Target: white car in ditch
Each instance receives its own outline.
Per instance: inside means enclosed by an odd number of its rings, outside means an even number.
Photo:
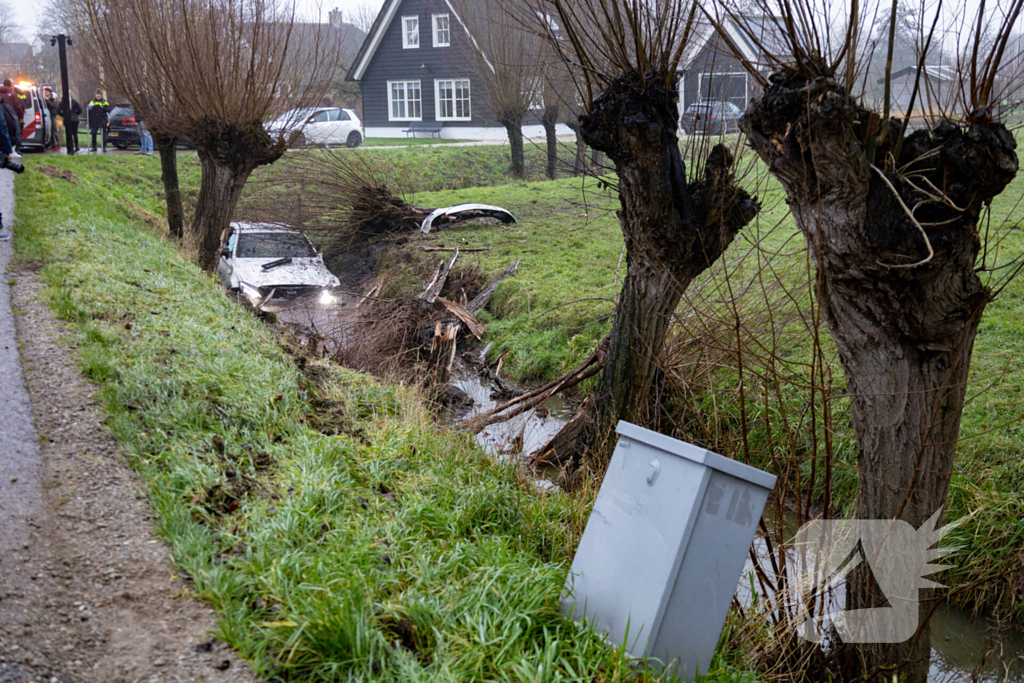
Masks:
[[[222,284],[229,290],[245,296],[256,309],[281,308],[295,303],[316,301],[323,305],[331,305],[337,302],[335,290],[341,283],[327,268],[320,253],[302,232],[283,224],[232,222],[225,236],[216,273]]]

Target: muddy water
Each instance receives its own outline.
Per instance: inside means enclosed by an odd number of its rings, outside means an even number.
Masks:
[[[942,603],[930,618],[932,655],[928,679],[930,683],[951,683],[963,681],[982,683],[1024,683],[1024,632],[1018,629],[1006,628],[987,618],[973,616],[966,611]],[[751,580],[754,568],[752,560],[748,557],[736,596],[741,605],[748,608],[752,601]],[[758,535],[753,545],[759,563],[769,578],[773,577],[771,564],[767,557],[765,539]],[[840,611],[845,603],[844,583],[839,583],[829,598],[827,612]],[[794,536],[798,525],[787,517],[787,531]],[[791,573],[796,565],[796,555],[790,551],[787,555]],[[951,555],[946,562],[955,562],[956,555]],[[754,578],[757,593],[762,590]]]

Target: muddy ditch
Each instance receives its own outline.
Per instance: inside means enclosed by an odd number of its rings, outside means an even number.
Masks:
[[[325,358],[347,367],[394,380],[422,385],[433,400],[439,420],[452,426],[492,410],[507,400],[533,389],[501,378],[501,358],[490,364],[487,359],[490,343],[484,344],[485,328],[474,315],[487,305],[501,281],[516,275],[519,261],[514,261],[499,273],[483,275],[476,266],[456,267],[459,250],[437,249],[436,268],[424,278],[421,290],[381,296],[395,277],[393,272],[343,284],[334,303],[325,305],[317,301],[268,302],[259,312],[277,332],[285,348],[297,357]],[[494,457],[530,464],[528,456],[549,442],[577,410],[572,399],[557,395],[508,420],[491,424],[476,433],[477,442]],[[402,249],[419,250],[423,245],[408,241],[391,244],[392,254],[382,258],[378,252],[373,261],[387,258],[405,268],[409,261],[401,253]],[[555,489],[562,473],[554,467],[537,467],[538,488]],[[364,259],[365,246],[351,258]]]

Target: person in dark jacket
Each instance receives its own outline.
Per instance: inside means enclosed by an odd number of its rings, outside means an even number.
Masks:
[[[10,79],[5,79],[0,87],[0,101],[11,106],[20,122],[24,115],[24,105],[15,88],[14,88]]]
[[[10,79],[5,79],[0,87],[0,102],[10,107],[14,113],[17,124],[16,135],[11,137],[11,141],[15,148],[19,148],[22,137],[21,135],[24,113],[24,105]]]
[[[58,102],[52,90],[48,87],[44,89],[44,102],[49,114],[50,127],[49,132],[48,146],[55,151],[60,152],[61,146],[58,134],[57,122],[58,110]]]
[[[68,154],[74,154],[79,150],[78,139],[78,131],[82,110],[80,104],[72,97],[70,107],[62,99],[59,109],[59,113],[63,120],[67,135]]]
[[[5,121],[4,125],[0,125],[0,154],[9,156],[13,151],[11,141],[9,137],[9,126]],[[0,214],[0,242],[11,240],[11,234],[3,228],[3,223],[2,214]],[[13,118],[14,113],[10,106],[4,102],[0,102],[0,109],[4,110],[3,118],[7,119],[6,113],[9,109]]]
[[[5,102],[0,102],[0,106],[4,132],[7,139],[7,145],[15,150],[18,149],[21,136],[21,130],[15,112],[12,107]],[[9,155],[12,151],[0,143],[0,150]]]
[[[107,144],[106,129],[109,112],[111,108],[109,104],[102,95],[101,91],[97,90],[93,99],[87,104],[88,118],[88,123],[91,133],[91,152],[97,152],[97,132],[102,136],[102,148],[105,153]]]

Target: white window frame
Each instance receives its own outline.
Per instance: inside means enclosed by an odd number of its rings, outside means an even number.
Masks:
[[[387,80],[387,87],[388,109],[388,117],[389,121],[422,121],[422,85],[420,79],[408,79],[406,80]],[[403,117],[395,117],[394,112],[393,84],[402,84],[403,88],[405,107],[407,116]],[[419,101],[420,105],[420,116],[408,116],[409,112],[409,104],[410,100],[408,96],[409,89],[408,85],[415,83],[418,87],[420,97]]]
[[[450,15],[447,13],[442,13],[440,14],[432,14],[432,40],[433,47],[449,47],[451,44],[451,26]],[[440,42],[438,38],[438,20],[443,17],[447,24],[446,31],[449,39],[445,42]]]
[[[468,78],[453,78],[435,79],[435,120],[440,121],[470,121],[473,119],[472,110],[472,91],[471,80]],[[447,83],[452,83],[453,98],[455,97],[455,82],[466,82],[469,95],[468,100],[469,116],[460,117],[458,116],[447,117],[441,116],[441,110],[440,85],[442,82]],[[455,110],[455,100],[453,99],[453,114]]]
[[[401,16],[402,41],[403,49],[419,49],[421,40],[420,42],[421,35],[419,19],[418,15]],[[416,44],[411,44],[409,40],[410,35],[410,31],[407,26],[407,21],[414,20],[416,21]]]

